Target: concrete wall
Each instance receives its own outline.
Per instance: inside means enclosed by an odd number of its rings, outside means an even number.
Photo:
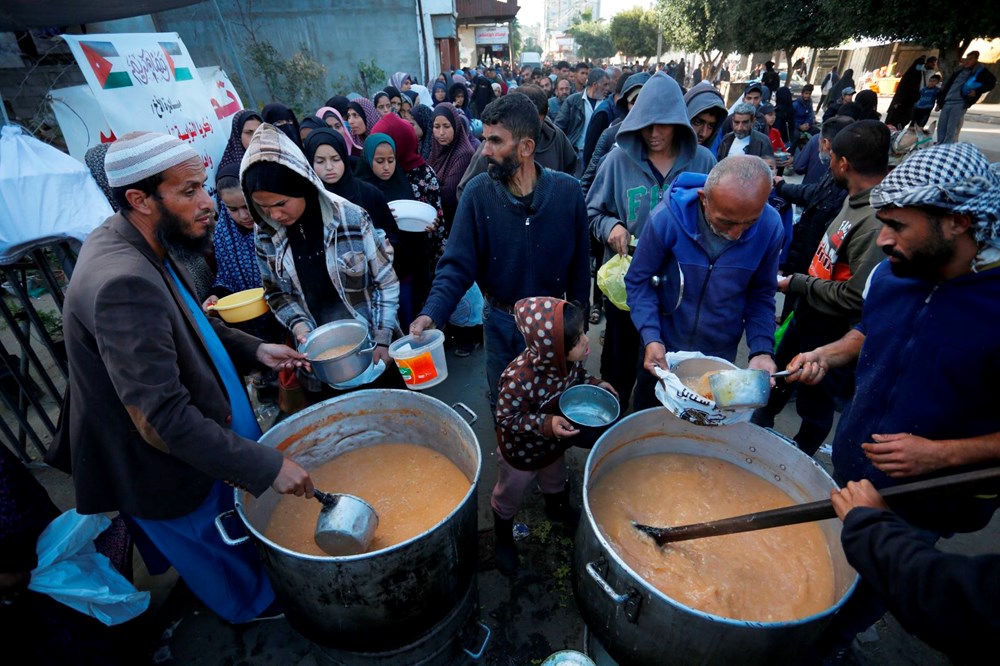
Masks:
[[[316,92],[315,101],[319,103],[331,96],[340,77],[350,81],[356,78],[357,63],[375,61],[389,75],[396,71],[412,72],[423,80],[424,63],[421,57],[419,26],[414,0],[339,0],[334,8],[327,0],[287,0],[281,3],[252,3],[259,37],[269,40],[280,52],[291,55],[304,46],[314,59],[327,67],[327,87]],[[227,23],[235,45],[235,52],[230,48],[211,1],[153,15],[157,30],[178,32],[199,67],[219,63],[240,86],[236,62],[238,58],[249,81],[249,89],[261,104],[271,101],[270,95],[241,49],[247,35],[233,1],[218,0],[218,5]],[[431,51],[431,79],[437,74],[437,54]],[[429,15],[424,21],[427,32],[431,30]]]

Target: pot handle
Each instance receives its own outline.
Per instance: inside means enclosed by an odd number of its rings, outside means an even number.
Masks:
[[[478,415],[469,407],[465,403],[461,402],[456,402],[450,406],[454,409],[460,409],[469,415],[472,419],[466,419],[470,426],[476,423],[478,419]]]
[[[215,519],[215,526],[223,542],[229,546],[237,546],[249,540],[249,536],[244,536],[234,540],[227,532],[223,524],[223,519],[235,514],[235,509],[231,509],[218,515]]]
[[[373,340],[369,340],[370,344],[368,348],[363,349],[359,349],[357,353],[367,353],[373,351],[377,347],[377,343]]]
[[[465,647],[463,650],[468,656],[468,657],[474,661],[478,661],[484,653],[491,639],[491,631],[487,625],[480,621],[475,622],[485,632],[485,636],[481,645],[478,650],[479,651],[473,652]]]
[[[622,594],[617,593],[603,577],[597,568],[598,562],[594,561],[586,564],[586,571],[597,584],[611,599],[616,604],[623,604],[629,600],[630,595],[626,593]]]

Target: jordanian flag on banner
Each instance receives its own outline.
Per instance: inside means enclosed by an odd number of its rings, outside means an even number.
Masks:
[[[119,54],[113,43],[104,41],[98,42],[90,42],[80,41],[79,46],[102,88],[109,89],[128,87],[134,85],[127,71],[114,71],[114,66],[109,58],[119,58]]]

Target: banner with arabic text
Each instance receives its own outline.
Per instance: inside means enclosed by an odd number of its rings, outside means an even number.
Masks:
[[[209,95],[185,46],[176,33],[151,33],[147,34],[105,34],[79,36],[63,35],[76,59],[112,133],[107,139],[113,139],[135,130],[155,131],[170,134],[189,143],[202,158],[210,183],[214,182],[215,169],[227,142],[232,115],[242,107],[240,101],[232,89]]]

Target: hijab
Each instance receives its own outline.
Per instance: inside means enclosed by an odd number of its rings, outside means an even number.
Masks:
[[[418,142],[415,131],[410,123],[393,114],[388,114],[378,121],[372,133],[383,133],[392,139],[398,164],[404,170],[408,172],[426,165],[424,158],[420,154],[418,148]],[[366,160],[368,150],[366,140]]]
[[[304,154],[311,166],[316,153],[320,146],[325,145],[331,146],[339,155],[344,164],[344,172],[340,179],[334,184],[323,182],[324,187],[329,191],[340,196],[357,205],[362,207],[361,189],[351,169],[347,145],[342,135],[331,128],[327,127],[315,131],[309,135],[304,143]]]
[[[109,184],[104,164],[105,156],[111,144],[109,143],[100,143],[88,149],[85,154],[85,162],[91,174],[112,207],[113,211],[118,212],[118,206],[114,199],[114,196]]]
[[[325,102],[324,108],[331,107],[339,113],[341,117],[346,117],[348,107],[350,100],[345,96],[338,95],[330,98]]]
[[[449,101],[448,97],[448,89],[445,83],[440,81],[434,83],[432,90],[432,96],[435,101],[435,106],[436,106],[442,103],[446,103]],[[440,90],[445,93],[445,99],[439,102],[436,98],[436,93]]]
[[[878,97],[876,93],[872,90],[863,90],[854,95],[854,103],[861,107],[864,113],[862,120],[880,120],[881,114],[877,111]]]
[[[475,152],[475,148],[471,144],[465,124],[460,118],[461,114],[452,104],[446,102],[438,105],[432,114],[432,120],[440,117],[445,119],[453,126],[454,138],[450,145],[444,147],[434,140],[428,161],[437,176],[444,200],[457,204],[457,188]]]
[[[402,99],[402,93],[396,86],[389,85],[384,88],[383,92],[387,94],[390,99],[395,98]]]
[[[366,127],[365,137],[372,133],[372,129],[379,120],[381,116],[376,109],[374,104],[368,99],[360,97],[349,104],[349,109],[352,109],[364,119]]]
[[[424,136],[418,140],[418,151],[425,160],[429,156],[434,144],[432,127],[433,125],[433,110],[428,106],[421,104],[416,104],[410,109],[410,113],[416,123],[420,126]]]
[[[230,136],[219,164],[220,168],[225,165],[231,163],[239,164],[242,159],[245,150],[242,144],[241,137],[246,122],[250,120],[257,120],[262,123],[264,122],[262,116],[254,110],[244,109],[238,112],[233,116]]]
[[[471,96],[471,101],[474,110],[477,117],[482,114],[486,106],[496,98],[491,80],[484,76],[479,76],[474,81],[474,87]],[[470,99],[467,98],[467,104]]]
[[[372,97],[371,101],[376,110],[382,97],[386,97],[391,103],[391,97],[388,92],[384,91],[379,91]]]
[[[397,166],[392,177],[384,181],[375,174],[372,165],[376,149],[383,143],[388,144],[396,155],[396,144],[389,135],[374,132],[365,140],[363,158],[359,163],[357,175],[360,179],[373,185],[382,192],[387,201],[402,200],[415,200],[413,189],[405,175],[397,157]]]
[[[253,230],[245,231],[231,217],[221,199],[221,195],[217,195],[219,203],[219,214],[213,237],[214,253],[217,269],[215,279],[212,286],[222,286],[233,293],[261,286],[261,276],[255,250],[255,235]],[[239,182],[240,163],[231,162],[219,168],[215,178],[217,182],[224,177],[233,177]]]
[[[395,72],[390,78],[390,85],[401,90],[403,88],[404,84],[408,80],[412,82],[411,77],[407,73],[403,72]]]
[[[418,98],[417,103],[425,105],[432,108],[434,104],[432,93],[426,87],[418,84],[412,84],[410,92],[417,92]]]
[[[330,128],[325,124],[328,117],[333,116],[340,121],[342,128],[342,134],[348,150],[351,156],[358,156],[362,154],[363,150],[362,144],[357,141],[350,129],[349,125],[344,118],[345,113],[341,114],[338,109],[328,106],[324,106],[317,110],[316,115],[323,119],[325,127]]]
[[[313,115],[305,116],[300,122],[299,129],[302,130],[309,129],[310,132],[327,127],[328,127],[321,119]]]
[[[299,123],[295,115],[290,108],[280,103],[272,103],[265,106],[262,111],[261,115],[264,121],[274,126],[290,138],[297,147],[302,148]],[[274,123],[279,121],[290,121],[290,123],[286,123],[279,126]]]
[[[403,97],[402,100],[404,101],[409,100],[411,106],[419,103],[419,95],[417,91],[411,89],[402,93]]]
[[[857,88],[853,78],[853,69],[845,69],[843,74],[831,88],[826,101],[826,105],[829,106],[834,103],[840,103],[843,89],[847,87]]]

